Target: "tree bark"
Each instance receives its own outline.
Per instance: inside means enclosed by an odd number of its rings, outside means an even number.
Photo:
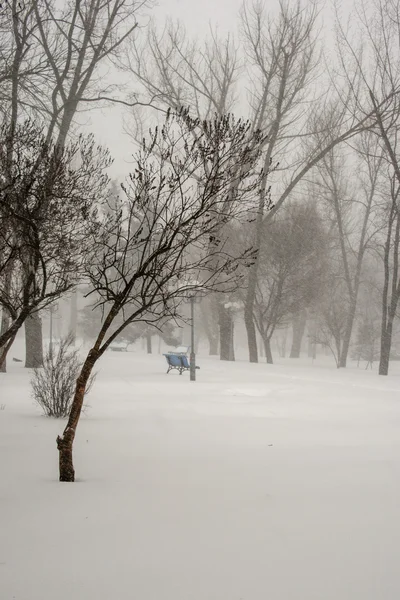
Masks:
[[[0,335],[1,335],[6,331],[7,331],[10,325],[10,317],[8,313],[4,307],[2,310],[1,331]],[[0,372],[6,372],[7,368],[7,364],[6,357],[5,355],[4,358],[0,359]],[[0,356],[7,349],[3,346],[4,347],[0,347]]]
[[[230,310],[225,308],[221,301],[218,308],[220,339],[220,360],[233,361],[235,360],[233,340],[234,342],[234,321]]]
[[[146,344],[147,352],[148,354],[152,354],[152,338],[151,334],[147,334],[146,337]]]
[[[259,349],[260,358],[264,358],[264,346],[263,339],[261,336],[258,341],[258,345]]]
[[[19,330],[25,321],[27,317],[27,311],[28,310],[24,309],[0,337],[0,371],[2,366],[6,360],[7,354],[14,341],[17,334]]]
[[[248,293],[246,300],[244,311],[244,319],[247,335],[249,355],[249,361],[252,363],[258,363],[258,358],[257,339],[256,330],[253,317],[253,313],[254,299],[253,295]]]
[[[391,321],[388,321],[387,326],[382,330],[381,335],[380,355],[379,370],[379,375],[388,375],[389,369],[390,355],[392,339],[392,331],[393,327]]]
[[[302,341],[304,335],[307,318],[307,313],[305,308],[297,313],[294,317],[292,325],[292,329],[293,333],[291,349],[290,358],[300,358],[301,347]]]
[[[267,364],[273,364],[273,358],[271,348],[270,339],[266,337],[265,337],[263,341],[264,341],[264,345],[266,360]]]
[[[6,368],[7,356],[9,351],[11,347],[14,342],[17,332],[16,332],[14,336],[11,338],[9,340],[4,346],[0,348],[0,372],[6,372]],[[4,366],[4,371],[3,369]]]
[[[43,366],[43,349],[42,326],[41,319],[38,312],[36,312],[26,318],[25,325],[26,357],[25,368],[39,368]]]
[[[59,480],[62,482],[75,482],[75,472],[73,464],[73,444],[83,404],[87,384],[91,374],[94,365],[99,355],[95,353],[91,350],[83,366],[80,374],[77,380],[74,397],[68,421],[62,436],[58,436],[56,441],[59,454]]]
[[[345,330],[340,354],[338,368],[346,368],[347,364],[348,352],[349,352],[352,333],[356,309],[357,300],[352,301],[347,318]]]
[[[62,482],[75,482],[75,473],[73,463],[73,454],[72,452],[74,436],[74,430],[70,429],[66,429],[64,432],[63,437],[57,436],[56,442],[59,453],[59,480]]]

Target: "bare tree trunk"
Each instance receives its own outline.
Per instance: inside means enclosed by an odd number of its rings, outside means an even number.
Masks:
[[[249,361],[252,363],[257,363],[258,361],[257,338],[253,315],[253,311],[255,295],[255,286],[257,275],[256,271],[254,274],[250,274],[249,279],[249,285],[244,310],[244,319],[247,335],[249,355]],[[254,278],[254,285],[250,285],[250,280]]]
[[[75,478],[75,472],[73,464],[73,443],[83,404],[87,384],[91,374],[92,370],[97,358],[91,350],[83,366],[77,381],[75,393],[67,425],[63,433],[62,437],[58,436],[56,441],[59,452],[59,480],[62,482],[74,482]]]
[[[209,355],[218,355],[219,345],[219,334],[217,325],[218,323],[218,307],[219,303],[217,294],[213,294],[207,304],[203,301],[200,305],[203,326],[209,343]]]
[[[339,358],[339,368],[346,368],[347,364],[348,352],[349,352],[352,333],[356,309],[356,300],[352,302],[347,316],[346,325],[341,350]]]
[[[302,340],[304,335],[307,318],[307,311],[304,309],[294,315],[292,326],[293,333],[291,350],[290,354],[290,358],[299,358],[300,356]]]
[[[265,351],[266,359],[267,364],[273,364],[273,358],[271,348],[270,338],[265,337],[263,341],[264,341],[264,347]]]
[[[147,352],[148,354],[152,354],[152,338],[151,334],[147,334],[146,337],[146,344]]]
[[[7,354],[12,345],[19,330],[25,321],[27,314],[26,309],[23,309],[20,314],[7,329],[1,337],[0,335],[0,373],[2,366],[6,360]]]
[[[260,336],[258,345],[260,352],[260,357],[263,358],[264,358],[264,350],[263,345],[264,347],[263,340],[262,336]]]
[[[42,325],[41,319],[38,312],[36,312],[26,318],[25,325],[26,358],[25,365],[26,368],[39,368],[43,366],[43,348]]]
[[[220,302],[218,307],[219,319],[220,341],[220,360],[233,361],[235,360],[233,343],[234,331],[234,324],[232,315],[230,310],[225,308],[222,302]]]
[[[389,320],[386,327],[382,327],[381,337],[380,354],[379,371],[379,375],[388,375],[389,369],[390,355],[392,339],[392,322]]]
[[[6,372],[6,368],[7,356],[10,349],[14,341],[17,334],[17,330],[12,338],[11,337],[7,343],[3,346],[0,349],[0,372]]]
[[[8,313],[4,307],[2,311],[1,330],[0,335],[4,334],[5,331],[7,331],[10,325],[10,317]],[[6,372],[7,368],[6,356],[1,360],[0,358],[0,372]],[[0,347],[0,354],[4,353],[5,348],[6,347]]]

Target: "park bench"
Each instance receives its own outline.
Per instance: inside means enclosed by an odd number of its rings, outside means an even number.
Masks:
[[[190,364],[188,358],[186,354],[166,353],[164,355],[167,361],[168,367],[167,374],[172,370],[178,370],[180,375],[185,371],[190,370]],[[196,369],[199,369],[201,367],[196,366]]]

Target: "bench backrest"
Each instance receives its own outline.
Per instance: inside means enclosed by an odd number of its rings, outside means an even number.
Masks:
[[[169,365],[170,365],[174,367],[180,367],[182,363],[181,362],[181,357],[173,354],[164,354]]]
[[[186,355],[181,355],[180,357],[182,364],[183,367],[189,369],[190,367],[190,365],[188,359]]]

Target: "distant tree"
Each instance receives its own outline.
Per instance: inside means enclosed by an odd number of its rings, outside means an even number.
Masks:
[[[124,328],[116,339],[116,341],[126,342],[127,346],[134,343],[141,338],[146,338],[155,334],[158,334],[168,346],[179,346],[180,339],[176,331],[176,325],[172,322],[166,321],[163,325],[161,330],[144,322],[139,324],[135,322],[128,325]],[[98,306],[88,305],[80,311],[79,327],[85,340],[90,341],[95,340],[104,318],[104,311]],[[121,315],[114,320],[114,329],[120,328],[125,316]]]
[[[389,198],[384,207],[384,215],[385,228],[381,254],[383,263],[383,270],[382,303],[380,357],[379,370],[379,375],[387,375],[389,370],[389,365],[393,334],[394,324],[396,317],[398,317],[398,309],[400,297],[400,212],[399,208],[400,194],[400,181],[395,174],[392,174],[389,194],[385,194],[385,198]]]
[[[390,200],[387,212],[386,235],[383,254],[384,282],[382,293],[381,349],[379,374],[388,375],[394,321],[400,296],[400,278],[398,272],[398,254],[396,248],[398,237],[398,186],[400,186],[399,138],[400,116],[400,93],[399,89],[400,65],[398,58],[400,50],[400,0],[390,0],[385,2],[375,0],[371,2],[363,1],[357,4],[355,18],[350,20],[347,28],[337,18],[338,47],[343,74],[349,83],[351,105],[354,112],[365,114],[372,112],[373,118],[371,129],[384,156],[385,164],[390,166],[387,172],[386,190],[390,189]],[[352,26],[354,23],[357,28],[357,36]]]
[[[324,258],[326,242],[326,235],[321,218],[313,203],[289,206],[281,211],[271,222],[265,223],[263,231],[263,241],[259,258],[259,271],[255,302],[255,323],[264,343],[265,355],[268,363],[272,363],[271,339],[276,329],[285,326],[299,307],[308,307],[318,297],[324,274]]]
[[[379,343],[380,333],[379,324],[377,320],[373,318],[370,314],[364,313],[358,323],[357,333],[353,357],[357,359],[366,361],[366,368],[371,367],[374,361],[376,361],[379,356]]]
[[[346,331],[348,310],[349,310],[345,287],[342,278],[337,276],[332,271],[325,274],[325,279],[326,283],[319,299],[318,305],[314,315],[315,323],[314,322],[313,332],[310,336],[310,340],[314,345],[319,344],[329,349],[334,357],[337,368],[340,368],[340,355]]]
[[[343,295],[342,305],[347,307],[347,323],[341,339],[338,357],[340,368],[346,367],[356,314],[366,254],[381,226],[376,220],[380,178],[383,162],[382,150],[374,135],[369,132],[363,132],[346,154],[331,150],[318,164],[318,192],[320,200],[326,208],[326,216],[330,226],[330,240],[336,266],[336,276],[343,281],[342,291]]]

